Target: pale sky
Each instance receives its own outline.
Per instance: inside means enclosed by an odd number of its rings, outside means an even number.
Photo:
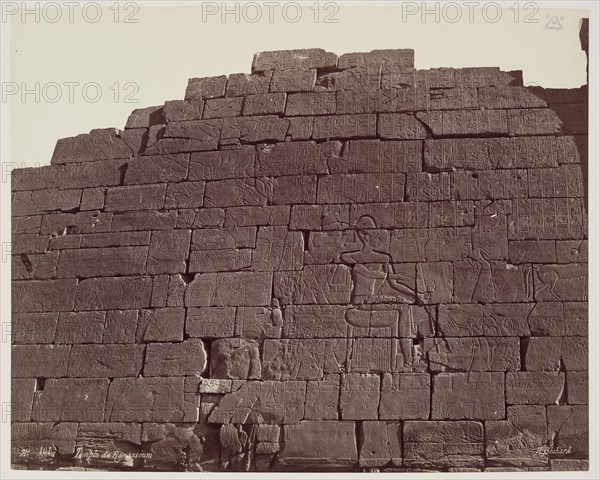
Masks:
[[[506,9],[498,12],[493,5],[484,10],[463,8],[430,6],[431,12],[426,14],[423,2],[410,2],[403,7],[371,2],[367,5],[324,2],[318,10],[305,2],[299,12],[292,2],[279,2],[269,10],[268,2],[253,2],[254,7],[238,3],[230,4],[231,13],[223,17],[222,2],[207,2],[203,8],[186,6],[154,7],[130,1],[119,8],[104,9],[98,22],[91,22],[97,14],[93,7],[72,10],[72,20],[66,7],[60,19],[52,23],[59,13],[51,8],[24,16],[18,12],[2,11],[10,26],[10,86],[3,84],[3,97],[11,99],[11,162],[20,166],[44,165],[49,163],[57,139],[88,132],[93,128],[124,127],[128,114],[134,109],[183,98],[188,78],[244,72],[249,73],[253,54],[258,51],[300,48],[321,48],[338,54],[376,49],[413,48],[416,68],[497,66],[504,70],[524,70],[524,83],[557,88],[578,87],[585,83],[585,53],[579,48],[579,19],[588,16],[586,10]],[[125,102],[126,97],[138,103]],[[32,92],[22,97],[24,90]],[[515,2],[502,3],[508,7]]]

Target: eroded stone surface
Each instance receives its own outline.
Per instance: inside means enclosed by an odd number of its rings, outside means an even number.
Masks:
[[[32,415],[32,419],[36,421],[71,421],[75,420],[88,422],[97,421],[103,421],[107,392],[109,383],[108,379],[47,379],[43,390],[35,393]]]
[[[330,467],[346,466],[349,470],[358,459],[356,440],[354,430],[355,426],[354,422],[321,422],[305,421],[297,425],[284,425],[284,446],[278,457],[278,461],[282,466],[317,465],[325,468]]]
[[[404,465],[423,468],[466,467],[483,467],[484,443],[484,431],[482,423],[471,421],[434,421],[430,422],[424,421],[408,421],[403,424],[404,458]]]
[[[23,422],[14,422],[11,427],[12,440],[11,451],[11,458],[14,463],[30,462],[50,466],[58,455],[73,455],[75,451],[76,439],[78,424],[74,422]]]
[[[505,395],[504,374],[499,372],[470,372],[468,373],[441,373],[433,377],[432,418],[437,419],[459,420],[466,419],[488,420],[504,418],[505,413]]]
[[[184,381],[182,377],[147,377],[145,378],[116,378],[110,385],[106,404],[105,421],[124,421],[145,422],[149,421],[164,422],[191,422],[196,421],[197,417],[196,407],[189,403],[184,395]]]
[[[225,395],[209,416],[209,422],[224,423],[246,423],[291,424],[298,423],[303,417],[306,388],[306,382],[292,381],[285,382],[266,381],[262,382],[246,382],[237,390]]]
[[[211,345],[211,375],[213,378],[236,379],[261,379],[261,365],[258,346],[258,342],[251,340],[247,340],[235,338],[229,339],[221,339],[214,341]]]
[[[543,448],[547,445],[546,418],[546,411],[543,406],[507,406],[507,420],[490,421],[486,423],[486,436],[487,440],[486,455],[491,464],[498,465],[524,467],[529,466],[541,466],[547,463],[548,457]]]
[[[206,367],[207,363],[207,356],[201,339],[188,339],[179,343],[153,343],[147,346],[144,368],[144,376],[174,376],[202,374]]]
[[[402,431],[400,422],[368,421],[361,422],[362,429],[359,436],[362,440],[359,455],[359,465],[363,467],[377,467],[391,463],[393,465],[400,465],[402,461],[401,440]]]

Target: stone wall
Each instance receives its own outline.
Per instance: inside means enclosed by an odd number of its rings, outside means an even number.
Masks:
[[[318,50],[263,52],[255,55],[251,73],[189,80],[184,99],[133,111],[123,131],[103,129],[58,141],[50,166],[12,171],[13,280],[12,441],[14,468],[300,471],[380,469],[386,471],[554,470],[587,468],[587,88],[564,90],[523,87],[521,72],[486,68],[415,70],[412,50],[390,50],[340,55]]]

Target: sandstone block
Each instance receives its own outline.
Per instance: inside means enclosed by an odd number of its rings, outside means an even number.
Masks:
[[[327,115],[314,117],[312,138],[316,140],[322,140],[340,138],[362,138],[375,137],[377,132],[377,116],[374,114],[363,114],[359,115],[341,115],[329,116]]]
[[[35,344],[44,343],[53,343],[54,337],[58,323],[58,311],[51,313],[27,313],[13,314],[12,319],[13,323],[11,332],[13,344],[22,343],[31,343]]]
[[[166,182],[178,182],[186,179],[190,155],[185,153],[181,154],[146,156],[138,157],[127,162],[124,179],[124,184],[150,184],[154,183],[158,180]]]
[[[243,115],[283,115],[286,103],[286,93],[262,93],[264,94],[248,95],[244,98]]]
[[[60,257],[56,276],[60,278],[87,277],[109,277],[123,275],[139,275],[144,273],[148,254],[148,246],[133,246],[132,247],[100,248],[75,249],[63,251]]]
[[[267,71],[255,72],[251,75],[243,73],[231,74],[229,75],[225,94],[227,97],[251,95],[266,94],[268,91],[272,75],[272,71],[268,70]]]
[[[58,280],[42,280],[13,282],[11,295],[13,312],[19,313],[34,312],[71,311],[74,303],[76,291],[78,284],[77,279],[62,279]]]
[[[210,372],[211,378],[234,379],[261,379],[261,366],[258,342],[239,338],[225,338],[216,340],[211,345]]]
[[[409,421],[404,423],[403,428],[404,453],[403,464],[410,467],[427,468],[470,467],[483,467],[484,443],[484,432],[482,423],[471,421]]]
[[[255,151],[253,146],[242,146],[224,150],[209,152],[196,152],[191,155],[189,171],[189,180],[215,180],[231,178],[242,178],[254,176],[254,165]]]
[[[110,277],[85,279],[79,282],[75,298],[75,310],[118,310],[149,307],[150,303],[152,288],[152,279],[149,277],[134,277]],[[119,291],[119,295],[114,294]]]
[[[33,421],[103,421],[109,379],[47,379],[44,384],[44,389],[35,393],[35,399],[32,414]]]
[[[204,103],[202,100],[189,101],[181,100],[174,100],[170,101],[166,101],[163,108],[164,117],[165,123],[192,120],[198,120],[202,118]]]
[[[200,307],[198,308],[188,308],[185,328],[186,334],[192,337],[209,338],[233,337],[236,320],[236,309],[233,307]],[[243,309],[248,307],[239,307]]]
[[[340,396],[340,415],[343,420],[366,420],[378,418],[378,410],[380,395],[380,378],[378,375],[358,374],[349,374],[342,378]]]
[[[161,209],[163,207],[166,190],[166,184],[148,184],[146,185],[140,185],[116,187],[110,187],[107,192],[105,206],[107,210],[118,211],[145,210]]]
[[[12,422],[30,422],[36,383],[36,379],[27,379],[11,378],[11,394],[10,413]]]
[[[441,373],[433,377],[432,418],[438,419],[461,420],[465,419],[486,420],[502,419],[505,415],[505,395],[504,374],[499,372],[469,372],[467,373]]]
[[[307,385],[305,411],[304,418],[307,420],[336,420],[340,417],[338,412],[340,393],[340,375],[330,374],[332,375],[325,375],[324,379],[320,380],[308,381]]]
[[[72,377],[96,377],[100,378],[105,377],[119,377],[138,376],[142,368],[145,347],[142,345],[124,345],[116,344],[114,345],[74,345],[71,350],[68,367],[68,375]]]
[[[342,372],[342,366],[346,359],[346,341],[339,339],[266,339],[263,345],[262,378],[277,380],[319,380],[325,374]]]
[[[193,78],[189,79],[185,94],[185,100],[190,101],[195,101],[202,100],[224,96],[227,82],[227,77],[223,75],[219,76],[198,78]]]
[[[63,344],[86,343],[102,343],[105,323],[105,312],[60,312],[58,323],[54,340],[55,343]]]
[[[125,159],[135,156],[133,150],[121,136],[118,130],[114,129],[94,129],[87,134],[83,134],[73,137],[64,138],[57,141],[51,161],[52,164],[61,164],[77,162],[86,162],[100,160]]]
[[[186,267],[186,263],[189,253],[191,238],[191,230],[167,230],[152,232],[148,254],[147,266],[146,269],[148,274],[185,273]]]
[[[536,300],[547,301],[586,301],[588,288],[587,269],[587,264],[567,264],[563,265],[541,265],[535,267],[534,283]]]
[[[207,363],[207,355],[201,340],[193,338],[179,343],[152,343],[147,346],[144,368],[144,375],[150,377],[174,376],[202,374],[206,367]]]
[[[386,420],[397,420],[428,419],[430,410],[430,376],[427,374],[409,374],[385,373],[382,378],[381,391],[381,399],[379,407],[379,419]]]
[[[184,394],[184,378],[164,377],[140,377],[136,378],[115,378],[109,388],[106,406],[105,421],[110,422],[130,421],[137,422],[192,422],[197,420],[197,411],[194,411],[194,407],[185,401]]]
[[[241,117],[232,117],[224,119],[220,138],[220,145],[228,145],[265,142],[270,141],[284,141],[289,127],[289,120],[272,115],[263,115],[265,116]]]
[[[67,369],[71,347],[66,345],[12,345],[12,377],[16,378],[25,377],[33,378],[62,377],[67,376]]]
[[[208,420],[211,423],[270,424],[298,424],[304,415],[304,405],[306,389],[306,382],[291,381],[285,382],[264,381],[260,382],[253,381],[244,383],[240,388],[223,396],[211,413]]]
[[[393,175],[387,174],[347,174],[323,176],[319,180],[319,185],[317,199],[319,203],[360,203],[383,202],[394,202],[403,201],[404,197],[405,174],[398,173]]]
[[[11,202],[13,216],[24,216],[41,214],[45,212],[60,211],[69,211],[79,208],[81,197],[81,190],[78,189],[64,190],[53,189],[13,192]]]
[[[508,404],[534,404],[549,405],[558,404],[563,392],[565,381],[563,373],[539,372],[508,372],[506,376],[506,400]]]
[[[183,341],[185,314],[185,308],[156,308],[154,309],[145,309],[139,310],[139,314],[137,320],[137,328],[135,333],[136,341],[140,343],[159,341]]]
[[[376,467],[386,465],[390,463],[393,465],[400,465],[402,461],[402,450],[401,448],[402,436],[401,422],[367,421],[361,422],[360,437],[362,441],[360,442],[359,465],[363,467]]]
[[[295,175],[324,174],[328,172],[327,162],[327,158],[322,151],[320,146],[315,142],[289,142],[272,145],[260,146],[258,150],[258,160],[256,168],[257,175],[270,176]]]
[[[215,273],[197,274],[194,280],[189,284],[185,294],[185,303],[187,307],[202,306],[260,306],[269,304],[272,290],[272,274],[265,272],[221,272]]]
[[[442,339],[432,338],[426,338],[424,348],[427,353],[431,371],[473,371],[514,371],[520,369],[520,346],[518,338],[502,337],[485,337],[447,338]]]
[[[11,426],[11,459],[14,464],[40,464],[50,466],[58,456],[75,454],[75,445],[78,426],[77,422],[14,422]]]
[[[334,68],[337,63],[337,56],[336,54],[315,48],[313,49],[303,49],[259,52],[255,54],[252,63],[252,73],[261,72],[272,70],[306,69],[323,68]]]
[[[305,92],[301,93],[296,93],[288,95],[285,111],[285,116],[316,115],[330,115],[336,113],[336,94],[332,92]],[[346,113],[356,113],[354,112],[343,112]]]
[[[520,405],[507,407],[507,419],[486,422],[486,436],[487,440],[486,451],[486,457],[492,465],[513,466],[523,468],[530,466],[544,466],[548,460],[547,455],[543,455],[540,447],[547,446],[546,419],[546,412],[544,406],[526,406]]]
[[[289,93],[307,91],[312,91],[315,85],[317,73],[315,69],[306,69],[302,70],[298,69],[292,69],[288,70],[274,70],[269,90],[271,92],[285,92]]]
[[[203,118],[206,119],[216,118],[233,117],[241,115],[242,111],[243,99],[242,97],[229,97],[227,98],[219,98],[209,99],[205,101],[203,113]]]

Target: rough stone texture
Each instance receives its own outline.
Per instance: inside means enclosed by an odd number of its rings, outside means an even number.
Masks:
[[[67,376],[67,370],[71,347],[70,345],[12,345],[12,376],[15,378],[37,378],[60,377]]]
[[[20,379],[14,378],[11,384],[11,400],[10,409],[11,417],[13,422],[26,422],[30,421],[36,383],[36,379]]]
[[[402,432],[400,422],[368,421],[364,421],[361,425],[362,427],[359,438],[361,439],[361,447],[359,453],[359,465],[362,467],[376,467],[388,464],[401,466],[402,460],[401,438]]]
[[[202,341],[198,339],[188,339],[179,343],[154,343],[147,346],[144,368],[144,376],[174,376],[202,374],[206,367],[207,363],[206,353]]]
[[[441,373],[433,377],[432,418],[453,420],[468,419],[489,420],[503,418],[505,414],[504,374],[497,372],[470,372],[468,373]]]
[[[8,259],[12,266],[12,463],[17,469],[188,471],[291,471],[478,472],[586,470],[588,465],[588,266],[587,86],[566,90],[523,86],[523,74],[488,67],[415,70],[413,50],[386,50],[338,55],[318,49],[256,53],[250,72],[190,79],[183,99],[132,111],[123,130],[101,129],[58,141],[50,166],[12,170],[12,241]]]
[[[119,377],[136,377],[140,372],[143,366],[145,346],[141,345],[116,345],[74,345],[71,351],[69,362],[69,376],[74,377],[106,377],[110,378]]]
[[[55,462],[56,457],[63,455],[71,456],[75,454],[76,437],[78,428],[78,424],[74,422],[30,422],[22,423],[16,421],[12,423],[11,430],[12,441],[11,446],[11,458],[13,463],[17,464],[24,463],[31,463],[49,467]]]
[[[208,417],[209,423],[263,423],[276,424],[280,423],[289,424],[298,423],[303,417],[306,388],[306,382],[295,381],[283,382],[268,381],[260,382],[246,382],[237,390],[224,396]]]
[[[233,336],[236,319],[236,309],[233,307],[201,307],[197,308],[188,308],[187,311],[185,331],[190,337],[215,338],[229,337]]]
[[[127,159],[134,156],[133,150],[122,137],[117,129],[94,129],[87,134],[83,134],[73,137],[61,139],[57,142],[51,161],[52,164],[61,164],[77,162],[89,162],[99,160],[122,159]]]
[[[44,390],[35,393],[32,415],[32,419],[38,421],[103,421],[107,392],[109,383],[109,379],[49,379],[45,382]]]
[[[381,400],[379,406],[379,418],[386,420],[400,419],[404,420],[421,419],[425,419],[429,418],[430,408],[430,376],[426,374],[395,374],[385,373],[383,376],[381,390]]]
[[[484,463],[484,431],[483,426],[480,422],[466,421],[408,421],[403,423],[404,465],[410,467],[438,469],[452,467],[482,467]]]
[[[546,465],[548,461],[548,456],[544,449],[547,444],[546,419],[546,409],[542,406],[520,406],[507,406],[507,419],[486,422],[486,436],[487,440],[486,451],[486,457],[491,465],[512,466],[521,467]]]
[[[170,378],[160,377],[116,378],[110,385],[106,402],[105,421],[120,421],[145,422],[149,421],[164,422],[192,422],[197,420],[197,409],[184,393],[184,377],[174,377]]]
[[[115,422],[95,423],[81,423],[77,432],[76,447],[76,455],[80,464],[95,468],[111,468],[115,463],[120,467],[125,468],[142,464],[140,455],[142,426],[134,423],[119,423]],[[97,455],[96,451],[103,451],[108,453]]]
[[[355,435],[355,422],[322,422],[304,421],[297,425],[285,425],[283,434],[284,438],[283,447],[278,458],[278,462],[281,467],[296,467],[306,465],[325,469],[332,468],[345,468],[349,470],[358,461],[357,442]]]
[[[211,345],[211,362],[210,369],[212,378],[237,379],[261,379],[261,364],[260,364],[258,343],[255,341],[236,338],[230,339],[219,339],[214,341]]]
[[[564,390],[565,381],[563,373],[538,372],[509,372],[506,376],[506,400],[508,404],[523,404],[546,405],[558,404],[563,394]]]

